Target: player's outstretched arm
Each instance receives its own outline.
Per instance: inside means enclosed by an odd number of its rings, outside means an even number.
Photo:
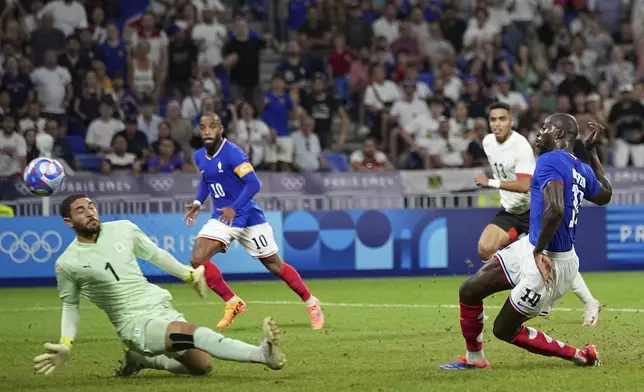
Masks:
[[[134,223],[128,222],[132,227],[132,234],[134,237],[134,252],[137,257],[148,261],[172,275],[186,282],[191,284],[202,298],[206,296],[207,291],[202,267],[195,269],[181,263],[173,256],[168,252],[160,248],[137,226]]]
[[[589,127],[591,131],[589,136],[584,143],[589,159],[589,165],[593,171],[598,181],[601,185],[596,195],[592,198],[592,202],[598,205],[606,205],[611,201],[612,195],[612,186],[606,177],[597,152],[597,145],[600,139],[599,135],[603,129],[603,125],[593,122],[589,122]]]
[[[80,291],[78,285],[70,273],[68,273],[61,263],[57,263],[56,268],[56,275],[59,294],[63,302],[61,320],[61,336],[59,344],[49,343],[45,343],[44,348],[46,352],[34,358],[34,368],[37,373],[49,376],[71,356],[71,351],[80,321]]]
[[[563,184],[555,180],[550,180],[542,190],[543,208],[541,230],[539,237],[533,253],[538,254],[542,253],[547,245],[553,238],[564,216],[564,207]]]

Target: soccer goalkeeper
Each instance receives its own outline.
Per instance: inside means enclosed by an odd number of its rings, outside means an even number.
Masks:
[[[258,347],[226,337],[207,328],[188,323],[171,305],[171,295],[168,291],[148,282],[138,266],[137,257],[147,260],[171,274],[191,284],[203,298],[207,290],[202,267],[195,269],[182,264],[166,251],[159,248],[132,222],[124,220],[101,224],[97,210],[92,201],[85,195],[71,195],[62,202],[61,211],[65,223],[75,231],[76,237],[56,262],[56,273],[59,295],[63,302],[60,344],[45,343],[45,353],[34,358],[36,373],[50,375],[69,358],[80,320],[80,294],[105,312],[117,333],[128,349],[118,374],[124,377],[133,375],[146,368],[164,370],[178,374],[205,375],[212,369],[211,355],[220,359],[242,362],[261,363],[274,370],[284,367],[284,359],[279,346],[279,329],[271,317],[265,318],[263,326],[265,338]]]

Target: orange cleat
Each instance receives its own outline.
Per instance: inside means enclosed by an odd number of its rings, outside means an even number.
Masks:
[[[217,329],[223,329],[229,326],[233,321],[236,316],[241,314],[245,311],[247,306],[244,301],[239,298],[234,302],[225,305],[225,311],[224,315],[221,320],[217,324]]]
[[[319,330],[323,329],[325,321],[320,302],[316,297],[314,305],[307,306],[307,310],[311,319],[311,326],[313,330]]]

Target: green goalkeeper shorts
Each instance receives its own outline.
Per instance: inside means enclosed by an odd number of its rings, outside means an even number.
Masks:
[[[128,323],[119,333],[120,338],[128,348],[136,351],[143,355],[150,356],[163,354],[167,352],[165,342],[166,331],[170,323],[176,321],[186,322],[184,316],[173,308],[170,303],[164,303],[157,306],[151,311],[143,315],[138,316]]]

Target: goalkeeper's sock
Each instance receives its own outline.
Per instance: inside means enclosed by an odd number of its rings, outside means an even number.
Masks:
[[[586,305],[593,304],[597,303],[596,299],[594,298],[585,282],[580,273],[578,273],[572,285],[571,289],[578,298]]]
[[[522,326],[519,333],[510,343],[533,353],[545,356],[553,356],[572,361],[577,364],[583,365],[587,362],[586,358],[580,355],[580,351],[576,348],[552,338],[541,331],[530,327]]]
[[[205,327],[198,327],[193,335],[194,339],[194,347],[206,352],[218,359],[241,362],[267,363],[264,354],[260,347],[251,345],[244,342],[226,337]]]
[[[296,269],[291,266],[284,261],[282,264],[282,269],[279,276],[288,286],[292,290],[305,302],[309,301],[312,297],[311,293],[299,274]],[[314,303],[308,304],[306,305],[313,305]]]
[[[468,363],[473,365],[483,362],[485,359],[483,348],[483,341],[484,315],[483,304],[477,305],[468,305],[460,302],[460,322],[462,333],[466,343],[466,359]]]
[[[217,265],[210,261],[203,264],[205,270],[204,273],[206,280],[207,285],[218,295],[225,301],[227,302],[236,297],[234,293],[225,281],[220,270]]]
[[[140,365],[145,369],[165,370],[172,373],[177,374],[188,374],[190,373],[186,367],[178,361],[169,357],[165,355],[159,355],[150,357],[142,355],[134,351],[130,351],[128,355],[132,355],[136,362]]]

